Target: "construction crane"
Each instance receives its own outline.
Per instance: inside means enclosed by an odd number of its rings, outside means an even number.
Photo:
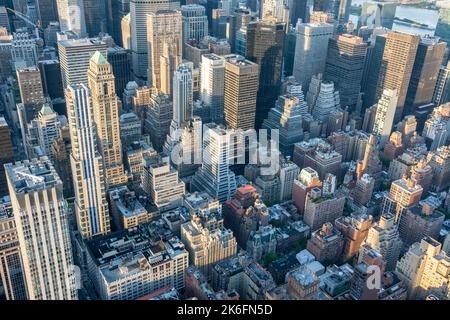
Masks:
[[[17,11],[10,8],[6,8],[6,10],[8,10],[14,14],[16,16],[27,23],[35,28],[36,37],[39,37],[39,31],[44,31],[40,28],[34,23],[25,15],[20,12]]]

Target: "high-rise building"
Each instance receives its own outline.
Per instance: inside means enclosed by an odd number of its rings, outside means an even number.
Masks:
[[[378,137],[381,145],[384,146],[387,142],[391,133],[394,121],[394,117],[396,112],[398,101],[398,94],[396,90],[384,90],[382,95],[378,101],[376,109],[376,113],[372,133]]]
[[[94,37],[98,36],[100,32],[106,33],[108,30],[108,13],[107,15],[108,10],[108,6],[107,2],[103,1],[93,0],[83,0],[86,32],[89,37]]]
[[[122,157],[122,146],[119,131],[119,107],[120,103],[117,94],[116,96],[114,77],[111,66],[103,55],[97,50],[90,60],[88,75],[88,79],[92,103],[92,109],[94,120],[96,127],[99,145],[99,150],[103,158],[105,179],[107,190],[115,186],[125,184],[128,178],[124,171]]]
[[[325,222],[333,222],[343,214],[345,200],[344,196],[337,193],[331,194],[325,194],[322,190],[317,187],[313,187],[309,192],[306,198],[304,216],[304,222],[314,231],[321,227]]]
[[[10,128],[4,117],[0,117],[0,144],[2,147],[2,151],[0,154],[0,196],[6,195],[8,192],[8,190],[6,182],[6,178],[4,168],[4,164],[12,162],[14,158],[14,154],[11,136]]]
[[[160,211],[166,211],[177,207],[181,205],[182,197],[185,192],[185,183],[179,180],[178,173],[169,163],[159,162],[145,167],[142,179],[142,184],[143,188],[150,196],[153,202]]]
[[[234,130],[226,129],[222,126],[212,123],[204,125],[203,140],[203,150],[204,150],[202,166],[197,172],[193,179],[192,184],[196,190],[203,190],[213,197],[221,201],[225,201],[231,198],[236,190],[236,182],[234,173],[228,167],[234,161],[230,157],[233,146],[230,137]]]
[[[432,100],[436,105],[440,105],[445,103],[450,102],[450,61],[448,61],[446,66],[442,66],[439,71],[436,83],[433,94],[433,100]]]
[[[66,99],[69,117],[70,134],[72,143],[72,151],[70,157],[75,193],[75,200],[74,205],[78,229],[83,237],[89,238],[99,234],[103,235],[110,232],[110,222],[108,208],[108,204],[106,201],[106,192],[103,160],[98,150],[97,138],[91,99],[89,90],[84,84],[76,87],[69,86],[66,92]]]
[[[328,222],[322,225],[320,229],[318,229],[312,233],[310,238],[307,243],[307,250],[313,254],[317,261],[327,264],[333,264],[337,262],[341,257],[344,246],[344,239],[340,231],[334,227],[332,223]]]
[[[181,226],[181,239],[189,253],[189,261],[194,265],[209,279],[212,277],[212,270],[215,264],[227,259],[236,255],[237,251],[237,243],[232,231],[224,227],[223,223],[223,219],[221,215],[221,206],[217,209],[212,209],[215,211],[206,210],[205,214],[194,214],[192,221],[186,223]],[[210,223],[212,218],[214,223]]]
[[[343,34],[329,40],[327,56],[324,77],[325,80],[333,82],[339,92],[341,107],[350,107],[350,109],[355,110],[360,95],[362,78],[367,50],[367,43],[360,37],[347,34]],[[349,0],[344,2],[350,3]]]
[[[284,42],[286,34],[286,23],[278,22],[272,17],[265,17],[263,20],[251,22],[247,25],[246,58],[251,61],[259,65],[259,84],[256,109],[256,128],[260,128],[270,109],[274,105],[280,91],[283,59]]]
[[[132,76],[130,55],[129,51],[117,46],[107,48],[107,59],[111,66],[115,79],[116,94],[121,98],[128,82],[132,81]]]
[[[386,270],[390,271],[394,270],[397,263],[402,245],[398,230],[398,226],[395,222],[395,216],[391,214],[382,214],[379,221],[372,226],[369,231],[364,244],[380,253],[386,261]],[[360,257],[364,256],[360,253]]]
[[[325,70],[327,51],[329,39],[332,37],[334,28],[333,25],[326,23],[301,23],[296,25],[297,34],[296,49],[293,73],[297,81],[301,84],[304,91],[308,88],[312,76],[321,73],[323,74]]]
[[[63,40],[58,42],[58,49],[60,62],[63,86],[64,89],[70,85],[75,86],[81,83],[87,85],[88,83],[88,72],[90,59],[95,52],[98,51],[105,57],[107,56],[107,44],[100,39],[94,38],[84,38],[82,39]]]
[[[432,204],[420,202],[420,204],[406,209],[402,214],[399,221],[399,231],[400,237],[407,247],[427,236],[434,239],[438,238],[445,218],[445,216],[441,211],[436,209]]]
[[[206,14],[206,9],[203,5],[197,4],[189,4],[187,5],[182,5],[181,8],[183,28],[183,44],[190,40],[194,40],[200,42],[204,37],[208,35],[208,22]]]
[[[316,300],[318,295],[319,289],[320,280],[318,276],[309,270],[305,268],[299,268],[290,272],[286,275],[287,281],[287,291],[291,299],[302,300]]]
[[[109,32],[113,37],[116,44],[127,49],[131,49],[131,47],[126,47],[126,44],[122,41],[123,37],[122,31],[122,27],[121,23],[123,18],[129,14],[130,10],[130,0],[112,0],[108,14],[109,13],[113,17],[109,17]]]
[[[367,174],[364,174],[359,177],[357,177],[355,185],[352,196],[354,203],[360,206],[364,206],[371,200],[373,193],[375,184],[375,180],[371,175]]]
[[[221,57],[215,54],[203,54],[201,60],[201,74],[200,87],[201,100],[211,109],[211,121],[219,124],[223,124],[224,108],[224,93],[225,71],[225,60]]]
[[[56,1],[54,0],[35,0],[36,10],[37,11],[38,25],[43,29],[45,29],[50,23],[51,22],[58,21],[58,14],[57,10]]]
[[[38,66],[41,74],[42,84],[45,96],[47,96],[51,99],[64,98],[64,90],[62,82],[62,77],[60,65],[59,60],[53,59],[48,60],[40,60]],[[65,112],[61,112],[61,114],[65,114]]]
[[[150,134],[150,137],[153,147],[158,151],[162,150],[167,135],[170,131],[170,125],[173,118],[173,100],[171,96],[164,94],[159,94],[155,92],[151,92],[151,89],[147,88],[142,92],[142,96],[140,99],[147,101],[145,105],[145,113],[144,132]]]
[[[2,284],[5,296],[7,300],[27,300],[27,295],[22,260],[19,245],[19,241],[11,202],[9,197],[0,198],[0,277],[0,281]]]
[[[382,213],[390,213],[395,215],[395,220],[397,224],[402,215],[406,209],[419,203],[419,201],[422,195],[423,189],[420,185],[418,185],[416,180],[404,176],[402,179],[396,180],[392,182],[389,194],[384,197],[382,201],[382,205],[381,209]]]
[[[182,63],[182,17],[180,11],[168,10],[161,10],[154,13],[149,13],[147,21],[147,40],[149,44],[148,65],[148,83],[152,86],[166,94],[172,94],[172,88],[171,88],[174,70]]]
[[[63,182],[64,187],[63,190],[65,198],[74,198],[74,192],[72,176],[70,162],[70,156],[72,148],[70,138],[70,127],[65,128],[60,130],[59,138],[54,140],[51,149],[52,156],[53,162],[55,169]]]
[[[397,264],[396,271],[400,278],[404,281],[407,286],[409,299],[424,299],[427,295],[432,294],[438,298],[446,300],[450,295],[449,277],[450,265],[450,258],[445,252],[441,250],[441,244],[437,241],[429,237],[426,237],[419,242],[413,244]]]
[[[327,124],[331,113],[335,110],[341,108],[339,92],[335,88],[333,82],[323,81],[322,82],[319,76],[320,82],[320,86],[317,87],[314,85],[315,75],[310,83],[310,88],[308,92],[308,99],[313,95],[314,103],[310,105],[311,109],[311,113],[315,119],[320,121]]]
[[[300,214],[304,213],[305,204],[307,195],[310,190],[315,187],[321,187],[322,185],[317,172],[313,169],[309,167],[304,167],[300,172],[297,179],[294,182],[292,192],[292,199],[294,203]]]
[[[427,163],[432,167],[433,171],[433,185],[432,189],[437,191],[441,191],[450,185],[450,146],[441,146],[437,150],[433,152],[429,152],[427,156]]]
[[[181,127],[181,126],[185,121],[189,121],[193,115],[193,89],[192,72],[190,68],[182,65],[176,69],[175,73],[173,77],[173,106],[174,110],[173,115],[173,120],[177,127]]]
[[[370,286],[366,285],[371,281],[370,277],[374,277],[374,272],[373,268],[378,266],[380,276],[383,277],[385,269],[386,262],[383,256],[378,252],[372,249],[364,251],[364,256],[361,257],[360,262],[355,265],[350,287],[350,294],[353,299],[358,300],[377,300],[379,292],[381,288],[374,286]]]
[[[397,90],[398,100],[394,120],[395,123],[401,120],[406,99],[407,92],[410,81],[417,50],[420,41],[420,37],[416,35],[392,31],[385,35],[377,36],[374,50],[378,50],[381,55],[373,54],[370,66],[370,74],[367,85],[365,101],[365,105],[369,106],[375,103],[382,95],[385,89],[393,89]]]
[[[137,79],[145,80],[149,74],[149,63],[151,60],[148,54],[149,53],[148,38],[148,20],[147,15],[154,13],[159,10],[174,10],[180,7],[180,0],[130,0],[130,15],[131,33],[132,67],[134,74]]]
[[[56,0],[60,29],[62,32],[69,31],[73,32],[79,37],[86,37],[86,28],[84,6],[84,0]]]
[[[52,145],[54,139],[58,139],[60,134],[61,123],[60,118],[49,103],[44,103],[39,113],[37,118],[39,130],[39,143],[45,155],[47,155],[53,161],[53,156],[51,150]]]
[[[368,234],[373,222],[372,216],[365,214],[353,214],[350,216],[340,217],[335,220],[335,225],[336,229],[340,231],[343,236],[344,240],[343,252],[341,258],[343,262],[347,261],[351,259],[357,255],[359,251],[361,246],[367,238]]]
[[[259,66],[239,55],[224,55],[225,63],[224,108],[225,122],[228,128],[245,130],[254,128],[255,123],[256,105],[256,100],[259,82]]]
[[[11,56],[14,68],[25,68],[29,67],[36,66],[38,61],[38,56],[37,39],[33,37],[29,34],[25,32],[17,32],[13,34],[13,38],[11,44]]]
[[[40,72],[36,66],[25,68],[20,68],[16,70],[17,78],[20,94],[21,101],[25,106],[31,104],[37,105],[41,104],[45,101]]]
[[[422,196],[423,195],[427,195],[433,183],[433,171],[431,167],[427,162],[425,159],[422,159],[412,168],[410,174],[411,174],[411,178],[416,180],[418,185],[422,186],[423,190]]]
[[[434,89],[437,81],[440,68],[447,45],[445,42],[440,42],[435,38],[422,37],[419,43],[408,89],[405,102],[405,109],[404,114],[414,114],[415,108],[432,102]]]
[[[262,125],[262,129],[275,130],[279,130],[279,147],[281,152],[286,156],[292,156],[294,144],[303,140],[303,133],[301,116],[301,107],[299,99],[292,95],[281,95],[276,102],[275,108],[271,108],[267,119],[265,119]]]
[[[130,13],[129,13],[122,17],[120,24],[121,34],[121,39],[122,45],[124,49],[131,50],[132,46],[131,25],[131,17]]]
[[[70,300],[77,299],[76,285],[73,272],[73,261],[69,230],[68,211],[67,205],[63,196],[62,183],[51,163],[46,157],[39,159],[27,160],[13,164],[9,164],[5,166],[11,200],[19,242],[27,288],[28,298],[32,300]],[[36,218],[40,223],[35,224]]]
[[[188,267],[189,261],[188,253],[179,239],[175,237],[164,241],[159,239],[155,241],[147,228],[138,226],[128,230],[122,230],[105,237],[98,237],[87,242],[87,263],[89,267],[89,276],[101,299],[106,300],[135,300],[158,292],[166,288],[173,288],[177,290],[183,290],[185,283],[185,273]]]

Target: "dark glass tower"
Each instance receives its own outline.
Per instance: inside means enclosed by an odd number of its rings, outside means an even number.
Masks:
[[[247,27],[247,44],[246,49],[247,55],[247,59],[258,64],[260,68],[259,87],[257,98],[257,102],[255,124],[255,128],[260,128],[263,121],[267,116],[269,110],[274,107],[275,103],[280,91],[284,44],[286,33],[286,24],[273,21],[268,21],[262,20],[260,21],[250,22]]]

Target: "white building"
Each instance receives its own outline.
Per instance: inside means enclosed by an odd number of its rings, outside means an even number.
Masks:
[[[309,86],[310,81],[313,75],[324,72],[325,68],[328,44],[328,40],[333,36],[334,29],[333,25],[326,23],[301,23],[296,26],[297,37],[295,53],[293,73],[296,79],[302,86],[305,91]]]
[[[398,97],[397,90],[385,89],[382,95],[377,104],[377,109],[375,117],[373,131],[372,133],[380,138],[380,144],[383,145],[387,142],[391,133],[395,114],[396,110]]]
[[[188,267],[188,253],[178,238],[173,238],[166,241],[153,242],[146,230],[138,227],[131,230],[114,233],[111,237],[99,238],[87,242],[88,252],[88,261],[90,279],[103,300],[135,300],[161,289],[169,287],[179,290],[184,289],[185,272]]]
[[[395,269],[399,257],[402,244],[398,230],[398,226],[395,222],[395,215],[383,214],[380,218],[379,222],[370,228],[365,243],[382,255],[386,261],[386,269],[390,271]],[[360,257],[365,256],[361,252]]]
[[[160,211],[164,211],[172,209],[180,205],[185,191],[185,186],[184,182],[179,180],[178,172],[166,162],[161,162],[154,164],[152,164],[144,168],[143,180],[142,182],[144,191],[148,193],[155,205]]]
[[[236,181],[234,173],[229,169],[229,165],[235,160],[230,157],[234,148],[231,142],[231,136],[234,131],[230,129],[228,130],[221,126],[212,123],[203,125],[207,128],[203,133],[203,157],[202,166],[197,172],[193,179],[192,184],[195,189],[205,191],[213,197],[221,201],[225,201],[231,198],[236,190]]]
[[[63,184],[48,158],[44,157],[39,160],[35,159],[21,162],[6,164],[5,168],[21,253],[29,300],[72,300],[77,299],[77,295],[69,230],[68,211],[67,205],[63,195]]]
[[[106,198],[105,181],[103,165],[103,160],[98,150],[96,131],[90,94],[89,89],[84,85],[73,87],[70,85],[66,91],[66,100],[69,119],[68,117],[72,146],[72,151],[70,158],[72,172],[74,184],[75,198],[74,205],[78,228],[82,236],[88,238],[99,234],[103,235],[110,232],[110,223],[108,205]]]
[[[177,127],[180,127],[182,123],[191,119],[193,115],[193,87],[192,72],[190,68],[182,65],[176,69],[173,78],[173,120]]]
[[[225,60],[215,54],[206,54],[202,56],[201,67],[200,91],[202,100],[211,110],[211,121],[219,124],[223,123],[224,101],[224,89],[225,67]]]

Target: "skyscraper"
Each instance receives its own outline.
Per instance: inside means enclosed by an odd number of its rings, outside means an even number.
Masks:
[[[448,61],[446,66],[442,66],[439,71],[438,76],[434,90],[433,95],[433,102],[438,105],[443,104],[450,101],[450,61]]]
[[[147,16],[149,14],[154,13],[159,10],[178,9],[180,6],[180,0],[130,0],[131,37],[132,36],[131,44],[132,56],[132,68],[136,78],[145,81],[149,73],[149,58],[148,53],[149,45],[148,47]]]
[[[182,19],[183,27],[183,44],[190,40],[195,40],[198,44],[204,37],[208,35],[208,22],[206,14],[206,9],[203,5],[197,4],[189,4],[181,6]]]
[[[404,114],[414,114],[415,108],[432,102],[434,89],[436,85],[441,64],[447,46],[445,42],[438,42],[438,39],[425,37],[420,40],[417,51],[406,97]]]
[[[394,118],[397,106],[398,97],[397,90],[384,90],[382,95],[379,100],[376,108],[376,112],[373,129],[372,133],[380,138],[380,142],[382,146],[388,141],[394,122]]]
[[[397,263],[402,245],[398,230],[398,226],[395,222],[395,216],[391,214],[382,214],[378,223],[374,224],[369,230],[365,244],[380,253],[386,259],[386,269],[390,271],[394,270]],[[359,257],[363,256],[361,253]]]
[[[256,98],[259,82],[259,66],[239,55],[228,55],[224,56],[225,62],[224,111],[226,124],[229,128],[246,130],[254,128],[255,123],[256,103]]]
[[[102,32],[107,33],[107,22],[108,16],[107,14],[108,10],[107,6],[107,2],[103,0],[83,0],[85,21],[86,28],[86,32],[89,37],[96,37]]]
[[[112,69],[115,79],[116,92],[119,97],[121,97],[128,82],[132,81],[132,76],[130,55],[129,51],[117,46],[107,49],[107,60],[111,65]]]
[[[82,38],[84,39],[63,40],[58,42],[58,53],[59,53],[63,87],[65,89],[70,85],[75,86],[81,83],[87,85],[88,83],[88,73],[90,57],[98,50],[103,56],[107,57],[107,44],[102,40],[95,38]]]
[[[72,251],[69,232],[68,210],[67,205],[63,197],[62,183],[51,163],[47,158],[43,157],[39,160],[35,159],[6,165],[7,178],[23,263],[28,295],[29,300],[70,300],[77,299],[77,295],[73,272]],[[37,219],[40,223],[35,223]]]
[[[159,162],[154,164],[150,164],[144,168],[142,179],[142,185],[144,189],[149,195],[156,207],[162,212],[179,207],[181,204],[183,196],[185,192],[185,183],[179,180],[178,173],[169,163]]]
[[[297,97],[290,95],[282,95],[277,100],[274,108],[271,108],[267,119],[265,119],[262,125],[262,129],[274,130],[279,130],[279,146],[282,153],[287,156],[292,156],[294,144],[303,140],[303,135],[301,115],[301,106]]]
[[[38,24],[41,28],[45,29],[49,24],[49,23],[54,21],[58,21],[58,16],[56,2],[55,0],[35,0],[37,15],[38,20]]]
[[[442,245],[437,241],[429,237],[426,237],[419,242],[413,244],[397,264],[396,270],[400,278],[404,281],[407,286],[409,299],[423,299],[429,294],[433,294],[439,299],[447,299],[450,294],[450,289],[448,280],[448,276],[450,267],[450,258],[445,252],[441,250]]]
[[[24,275],[23,272],[23,265],[20,250],[18,236],[13,213],[12,205],[8,197],[0,198],[0,281],[4,289],[4,295],[7,300],[27,300],[27,294]],[[2,182],[7,186],[6,181]]]
[[[387,33],[387,35],[377,36],[374,50],[382,51],[383,53],[381,57],[375,54],[372,57],[370,69],[370,74],[367,85],[365,101],[366,107],[373,104],[382,96],[384,89],[396,89],[398,95],[397,106],[394,119],[395,123],[401,120],[405,104],[408,87],[410,81],[417,50],[420,40],[420,36],[393,31]]]
[[[325,80],[334,82],[336,88],[339,92],[341,105],[344,108],[348,106],[353,110],[356,108],[361,89],[361,82],[364,68],[364,64],[367,50],[367,45],[361,37],[345,34],[329,39],[328,49],[324,77]]]
[[[225,201],[231,198],[236,190],[236,182],[234,173],[229,169],[229,165],[232,164],[233,159],[230,158],[232,147],[230,135],[234,132],[231,130],[226,130],[223,126],[219,126],[213,123],[203,125],[206,129],[203,134],[203,150],[204,150],[202,166],[197,172],[192,181],[192,186],[197,190],[205,191],[211,196],[221,201]]]
[[[172,94],[172,88],[171,88],[174,70],[182,63],[182,19],[180,11],[168,10],[160,10],[154,13],[149,13],[147,21],[147,40],[149,44],[148,63],[148,83],[159,90],[166,94]]]
[[[89,87],[92,99],[92,108],[99,144],[99,150],[103,157],[106,186],[109,189],[115,186],[126,183],[128,178],[124,171],[122,156],[122,146],[119,133],[119,106],[120,102],[116,94],[115,87],[114,77],[111,66],[103,55],[97,50],[90,60],[88,75]]]
[[[304,91],[306,91],[309,86],[310,80],[312,76],[324,72],[325,68],[328,44],[329,39],[332,37],[334,29],[333,25],[326,23],[301,23],[296,26],[297,35],[296,48],[293,73],[297,81],[301,84]]]
[[[176,69],[174,76],[173,83],[173,105],[174,109],[173,116],[174,123],[179,127],[186,121],[188,121],[192,118],[193,114],[193,92],[192,73],[190,68],[186,66],[181,66]]]
[[[286,34],[286,23],[279,23],[274,17],[265,17],[264,20],[251,22],[247,26],[246,55],[247,59],[259,65],[259,84],[257,100],[255,125],[258,129],[266,117],[270,109],[274,105],[279,93],[281,84],[281,78],[283,59],[284,42]]]
[[[211,109],[211,120],[216,123],[221,124],[223,123],[224,103],[224,92],[225,70],[225,60],[221,57],[215,54],[202,54],[200,87],[201,100]]]
[[[86,29],[84,9],[84,4],[83,0],[56,0],[58,16],[59,17],[60,29],[63,32],[68,31],[72,31],[80,37],[86,37]]]
[[[89,89],[84,85],[80,85],[75,87],[69,86],[66,92],[66,100],[69,117],[70,134],[72,142],[72,151],[70,157],[75,193],[75,198],[74,205],[78,228],[81,234],[85,238],[89,238],[99,234],[106,234],[110,232],[110,223],[106,193],[104,169],[102,158],[98,150],[97,138],[91,99]]]
[[[157,151],[161,151],[163,147],[167,135],[170,131],[170,125],[173,118],[173,100],[171,96],[148,91],[142,94],[147,99],[148,97],[148,104],[145,108],[144,132],[150,134],[150,138],[153,146]]]
[[[27,123],[36,117],[41,105],[45,100],[42,84],[39,68],[35,67],[30,67],[28,68],[21,68],[16,70],[18,86],[19,86],[20,96],[22,104],[22,108],[18,108],[18,113],[21,113],[22,109],[24,113],[19,115],[19,119],[23,119],[24,123]]]
[[[5,173],[4,168],[4,164],[8,163],[13,161],[14,157],[13,146],[11,136],[10,128],[4,117],[0,117],[0,144],[2,147],[2,151],[0,154],[0,196],[6,195],[8,192]]]

